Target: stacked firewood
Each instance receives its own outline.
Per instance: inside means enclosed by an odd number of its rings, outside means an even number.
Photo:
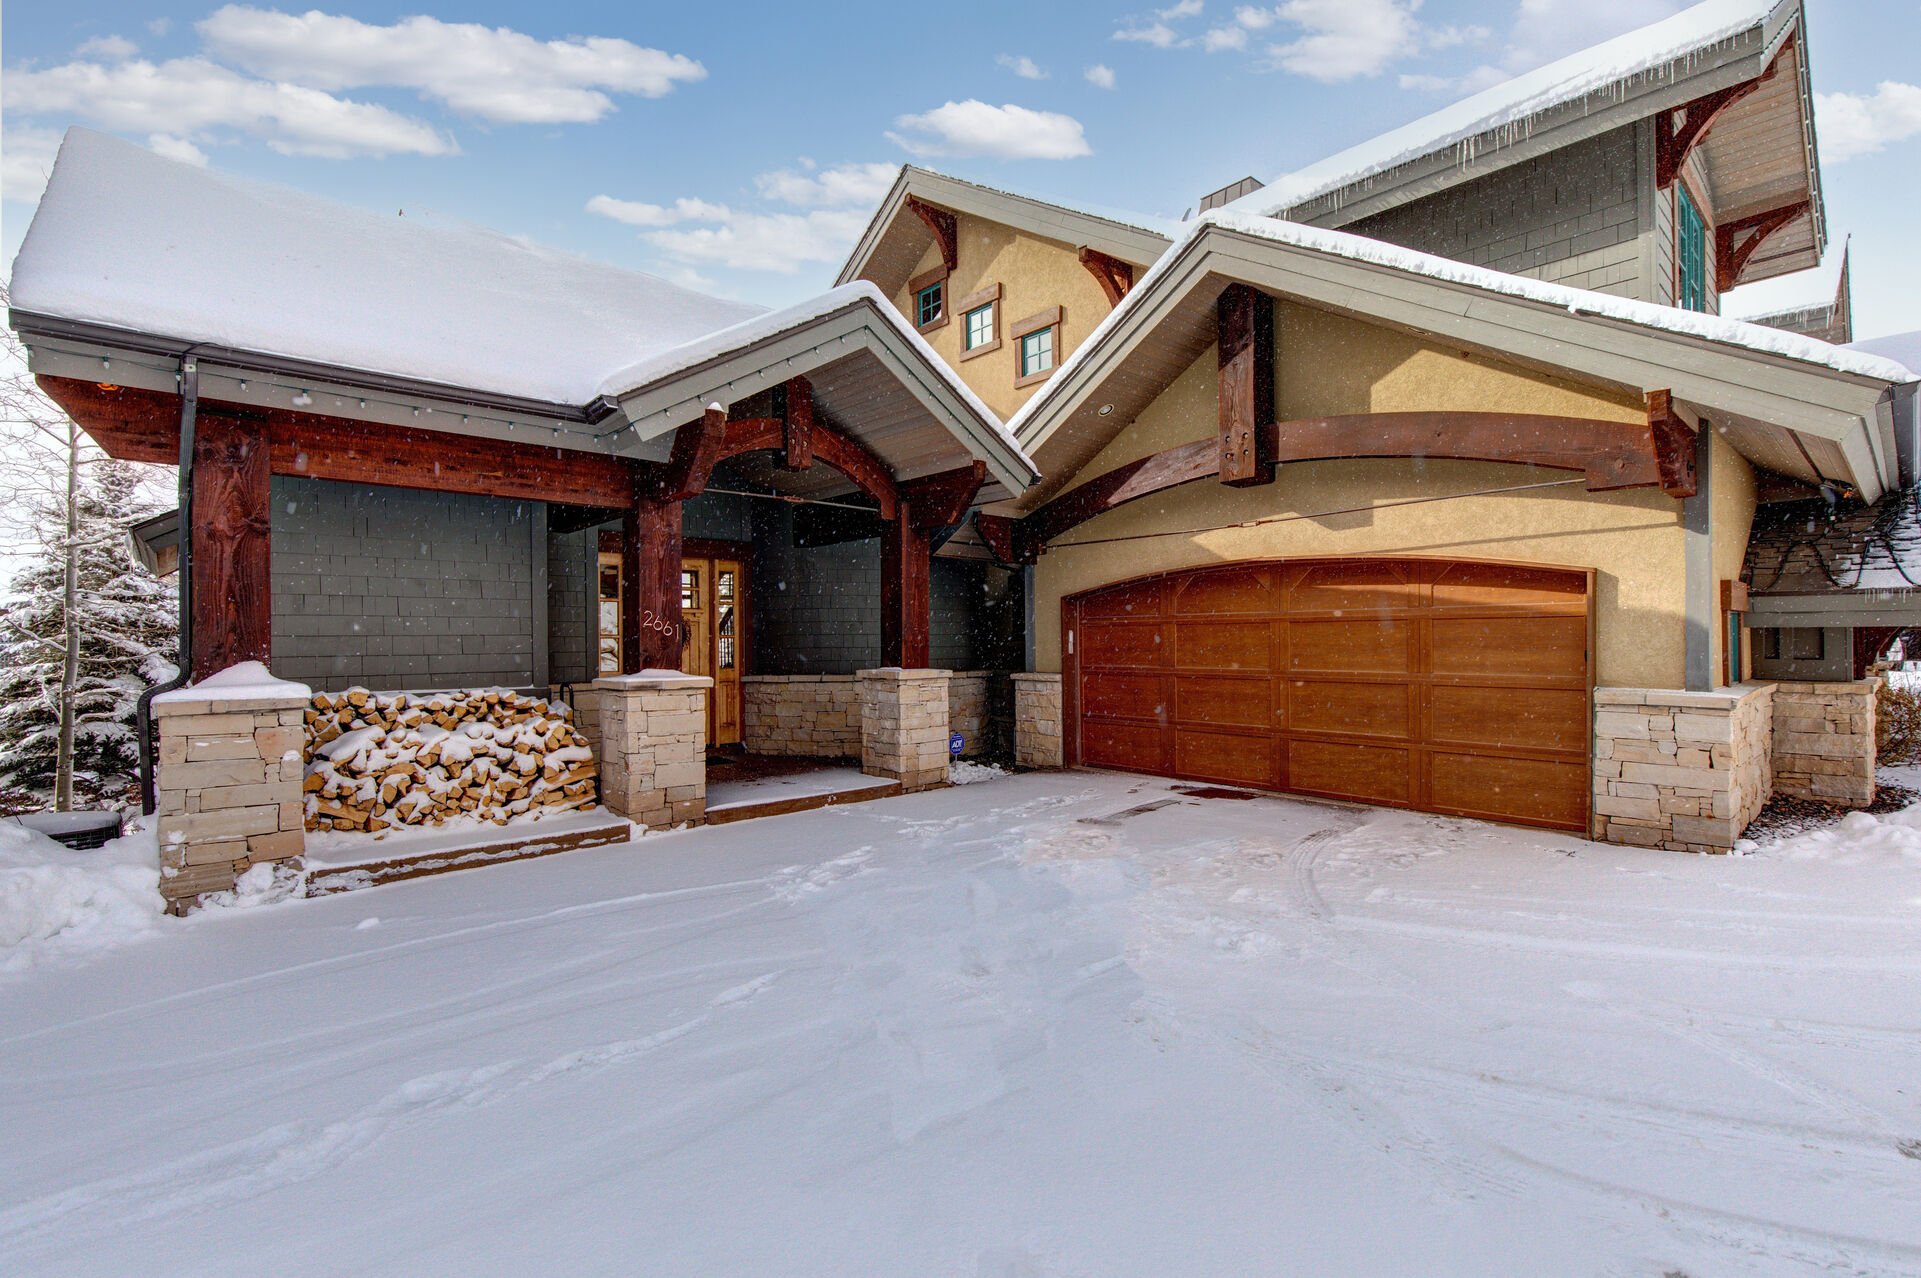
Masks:
[[[459,816],[501,824],[529,812],[555,813],[596,804],[597,769],[592,750],[573,723],[569,707],[499,689],[417,694],[380,694],[354,688],[341,693],[317,693],[305,714],[308,764],[305,782],[307,829],[377,832],[398,826],[437,825]]]

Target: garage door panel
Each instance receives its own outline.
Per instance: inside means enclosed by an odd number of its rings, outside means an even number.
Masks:
[[[1377,803],[1404,805],[1412,801],[1411,751],[1407,749],[1289,738],[1284,749],[1287,788]]]
[[[1160,614],[1164,583],[1155,581],[1106,589],[1086,598],[1081,604],[1083,618],[1089,620],[1106,618],[1119,619],[1154,617]]]
[[[1083,760],[1090,765],[1140,771],[1166,771],[1170,764],[1163,746],[1163,731],[1160,727],[1086,720],[1082,724],[1081,748]]]
[[[1350,682],[1326,680],[1288,680],[1285,727],[1292,732],[1371,736],[1407,740],[1414,736],[1413,689],[1402,682]]]
[[[1585,754],[1588,744],[1588,709],[1585,691],[1466,685],[1435,685],[1429,689],[1429,740],[1437,744],[1477,746],[1499,749],[1522,749]]]
[[[1271,683],[1264,678],[1179,675],[1174,678],[1174,719],[1179,724],[1200,724],[1268,730],[1279,721],[1273,713]]]
[[[1288,624],[1289,666],[1290,670],[1404,675],[1412,671],[1413,623],[1403,620],[1294,620]]]
[[[1093,716],[1159,719],[1164,713],[1164,676],[1153,674],[1113,672],[1090,673],[1082,682],[1082,713]]]
[[[1300,572],[1289,588],[1287,606],[1289,612],[1378,612],[1411,608],[1419,604],[1419,588],[1398,565],[1373,561],[1313,565]]]
[[[1586,666],[1587,624],[1585,616],[1571,617],[1517,617],[1435,618],[1431,623],[1431,671],[1439,675],[1498,675],[1510,678],[1544,678],[1584,679]]]
[[[1175,624],[1176,649],[1173,663],[1179,669],[1206,669],[1267,671],[1271,665],[1272,624],[1266,621],[1224,622],[1181,620]]]
[[[1474,755],[1435,751],[1429,758],[1430,805],[1437,810],[1514,820],[1578,830],[1585,827],[1589,782],[1586,762],[1559,762],[1490,755]]]
[[[1174,586],[1171,606],[1175,614],[1213,616],[1236,614],[1271,614],[1279,610],[1280,598],[1274,569],[1262,568],[1212,570],[1177,580]]]
[[[1197,779],[1266,787],[1273,786],[1273,741],[1267,734],[1231,734],[1176,728],[1174,732],[1175,754],[1174,770],[1178,775]]]
[[[1526,568],[1506,565],[1459,563],[1442,568],[1433,585],[1431,599],[1435,609],[1468,607],[1516,609],[1535,612],[1564,610],[1585,615],[1587,586],[1586,575],[1565,570]]]
[[[1083,623],[1080,636],[1084,664],[1094,668],[1109,666],[1154,667],[1162,666],[1165,645],[1161,626],[1157,623]]]

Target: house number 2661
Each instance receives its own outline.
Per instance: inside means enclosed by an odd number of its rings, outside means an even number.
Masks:
[[[652,630],[659,633],[671,633],[684,644],[686,640],[685,628],[676,623],[671,623],[659,617],[651,610],[645,610],[642,624],[643,628]]]

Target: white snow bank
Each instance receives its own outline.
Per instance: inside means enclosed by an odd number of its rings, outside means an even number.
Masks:
[[[175,703],[216,699],[226,701],[283,699],[307,700],[312,694],[308,685],[276,678],[262,662],[248,661],[226,668],[192,685],[158,694],[153,699],[155,703]]]
[[[1757,851],[1768,857],[1794,861],[1823,861],[1841,865],[1906,864],[1921,867],[1921,805],[1881,816],[1860,812],[1850,813],[1835,825],[1790,837],[1776,844],[1760,845],[1744,841],[1746,851]]]
[[[949,784],[957,786],[975,784],[1000,779],[1009,775],[1006,771],[994,765],[966,760],[957,760],[950,765],[949,776]]]
[[[54,953],[84,953],[112,948],[148,932],[162,917],[164,904],[160,895],[157,849],[151,831],[138,831],[93,850],[76,850],[10,821],[0,820],[0,972],[23,969]]]
[[[1782,0],[1708,0],[1667,19],[1624,34],[1497,85],[1285,176],[1225,206],[1241,214],[1274,215],[1447,148],[1460,146],[1491,131],[1505,131],[1495,145],[1506,145],[1525,137],[1530,118],[1625,83],[1681,78],[1701,55],[1764,23]]]
[[[1847,349],[1895,361],[1912,370],[1916,378],[1921,378],[1921,330],[1850,343]]]
[[[374,212],[163,158],[133,144],[85,129],[70,129],[13,269],[12,306],[25,311],[573,406],[591,401],[609,371],[755,314],[759,307],[706,296],[649,275],[623,270],[415,209]]]

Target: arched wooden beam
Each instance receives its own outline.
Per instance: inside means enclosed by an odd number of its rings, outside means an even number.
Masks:
[[[1803,199],[1776,209],[1730,221],[1716,228],[1716,265],[1717,289],[1724,292],[1736,287],[1742,273],[1751,257],[1768,238],[1811,208],[1811,200]]]
[[[976,460],[965,466],[904,482],[898,486],[899,497],[906,505],[911,522],[928,531],[960,524],[985,480],[986,470],[984,461]]]
[[[1780,59],[1794,43],[1791,35],[1782,50],[1761,75],[1751,80],[1714,91],[1673,110],[1660,112],[1654,117],[1657,167],[1657,189],[1665,189],[1676,180],[1693,149],[1699,145],[1713,125],[1726,111],[1775,77],[1780,65]]]
[[[886,466],[866,448],[816,417],[811,428],[811,459],[832,465],[877,503],[881,518],[892,521],[897,515],[898,499],[896,484]],[[787,424],[781,417],[735,419],[726,423],[725,438],[716,457],[716,462],[751,452],[776,450],[786,456]]]
[[[1091,247],[1083,246],[1078,249],[1078,258],[1082,266],[1094,276],[1111,308],[1118,305],[1134,284],[1134,270],[1132,265]]]
[[[1658,486],[1677,498],[1694,494],[1693,433],[1673,412],[1666,391],[1649,396],[1649,420],[1642,424],[1557,416],[1471,412],[1416,412],[1357,414],[1296,420],[1264,426],[1263,455],[1281,463],[1360,458],[1425,458],[1521,464],[1585,472],[1589,491]],[[1218,440],[1210,438],[1171,448],[1124,465],[1076,487],[1017,520],[977,514],[974,525],[989,549],[1005,563],[1032,563],[1049,542],[1082,523],[1119,506],[1183,485],[1220,476],[1221,454]]]

